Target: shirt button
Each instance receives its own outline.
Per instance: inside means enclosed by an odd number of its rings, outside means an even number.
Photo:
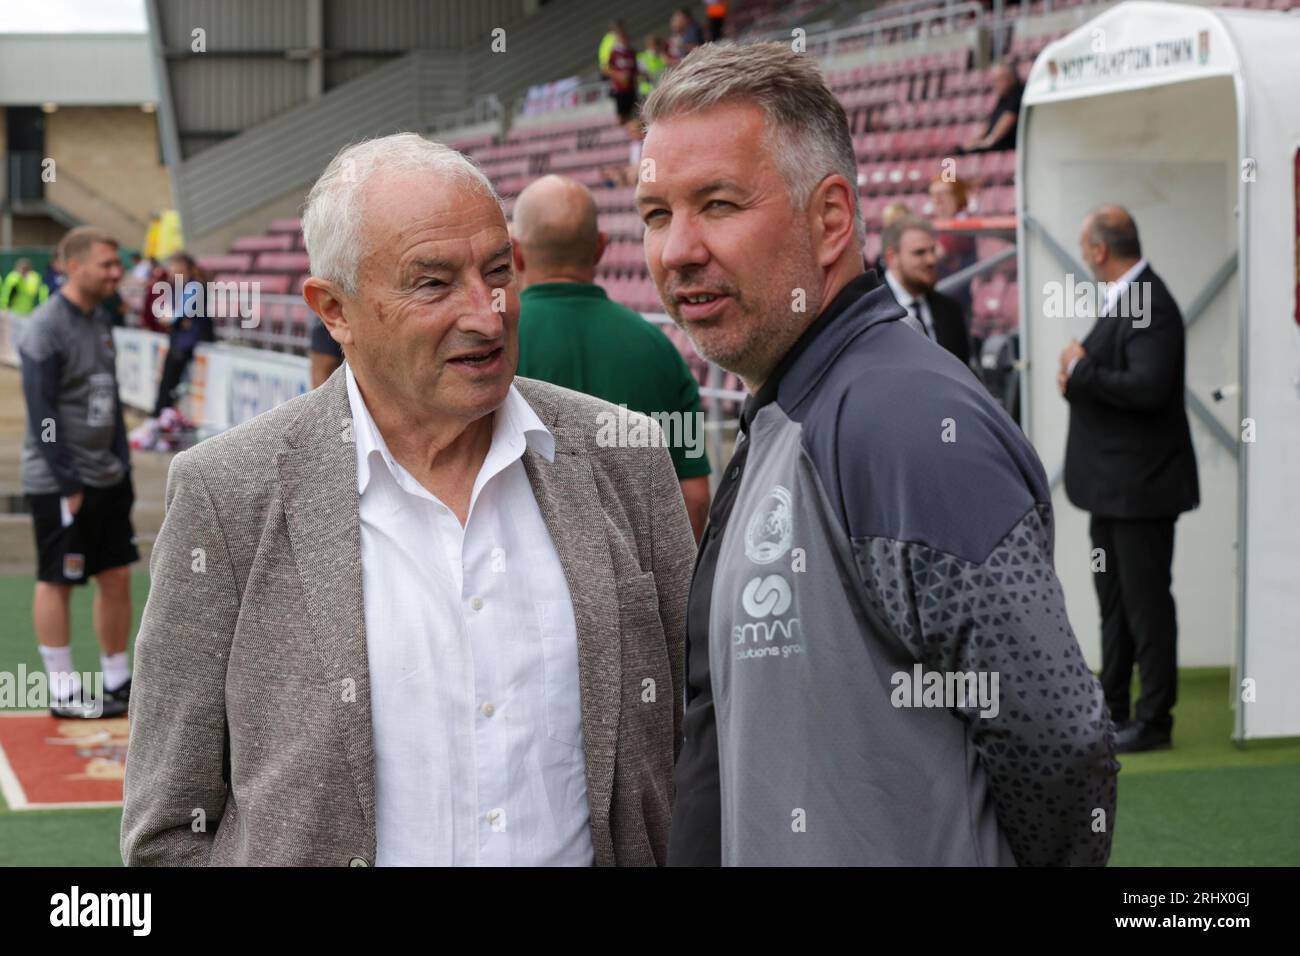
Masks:
[[[485,717],[489,717],[493,716],[495,709],[491,703],[485,703],[481,709],[482,712]]]
[[[732,468],[730,475],[731,480],[736,480],[740,474],[740,470],[739,466],[737,466]]]
[[[482,598],[478,596],[473,596],[469,602],[471,608],[476,611],[481,609],[484,603]]]

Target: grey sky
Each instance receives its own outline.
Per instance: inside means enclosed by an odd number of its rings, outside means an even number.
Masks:
[[[82,33],[113,32],[144,33],[147,29],[143,0],[27,0],[0,0],[0,33]]]

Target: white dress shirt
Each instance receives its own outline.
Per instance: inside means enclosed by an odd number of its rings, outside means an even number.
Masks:
[[[1107,286],[1107,296],[1102,316],[1112,315],[1120,297],[1141,272],[1147,268],[1147,262],[1143,256],[1138,262],[1115,281]],[[1070,378],[1080,358],[1073,358],[1067,366],[1066,378]]]
[[[934,333],[933,320],[928,304],[924,297],[915,297],[905,289],[899,280],[888,268],[884,274],[888,285],[897,302],[906,309],[920,328],[916,329],[932,339],[937,341]]]
[[[375,756],[377,865],[590,865],[594,862],[581,731],[576,627],[566,578],[521,461],[526,445],[552,461],[555,440],[513,384],[494,417],[491,445],[474,483],[466,525],[392,458],[348,366],[346,376],[356,449],[365,619]]]

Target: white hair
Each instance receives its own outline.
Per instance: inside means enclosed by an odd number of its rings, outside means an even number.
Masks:
[[[355,294],[358,267],[364,252],[360,238],[362,222],[361,198],[365,186],[377,170],[404,172],[431,172],[459,185],[482,190],[500,206],[501,202],[489,179],[470,158],[450,147],[424,138],[416,133],[404,132],[364,141],[345,147],[337,153],[312,187],[302,211],[301,222],[312,275],[334,283],[350,294]]]

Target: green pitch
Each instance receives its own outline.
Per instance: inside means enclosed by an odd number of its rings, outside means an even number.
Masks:
[[[1243,749],[1232,746],[1227,669],[1189,670],[1180,673],[1179,702],[1175,710],[1175,750],[1123,757],[1112,866],[1299,866],[1300,857],[1300,738],[1253,742]],[[118,846],[121,810],[65,810],[12,812],[0,800],[0,865],[73,866],[120,866]],[[32,580],[25,576],[0,576],[0,670],[13,670],[22,662],[30,669],[42,667],[31,627]],[[90,589],[79,589],[73,600],[74,663],[79,670],[98,670],[98,647],[92,634]],[[137,624],[148,592],[148,575],[132,576]]]

